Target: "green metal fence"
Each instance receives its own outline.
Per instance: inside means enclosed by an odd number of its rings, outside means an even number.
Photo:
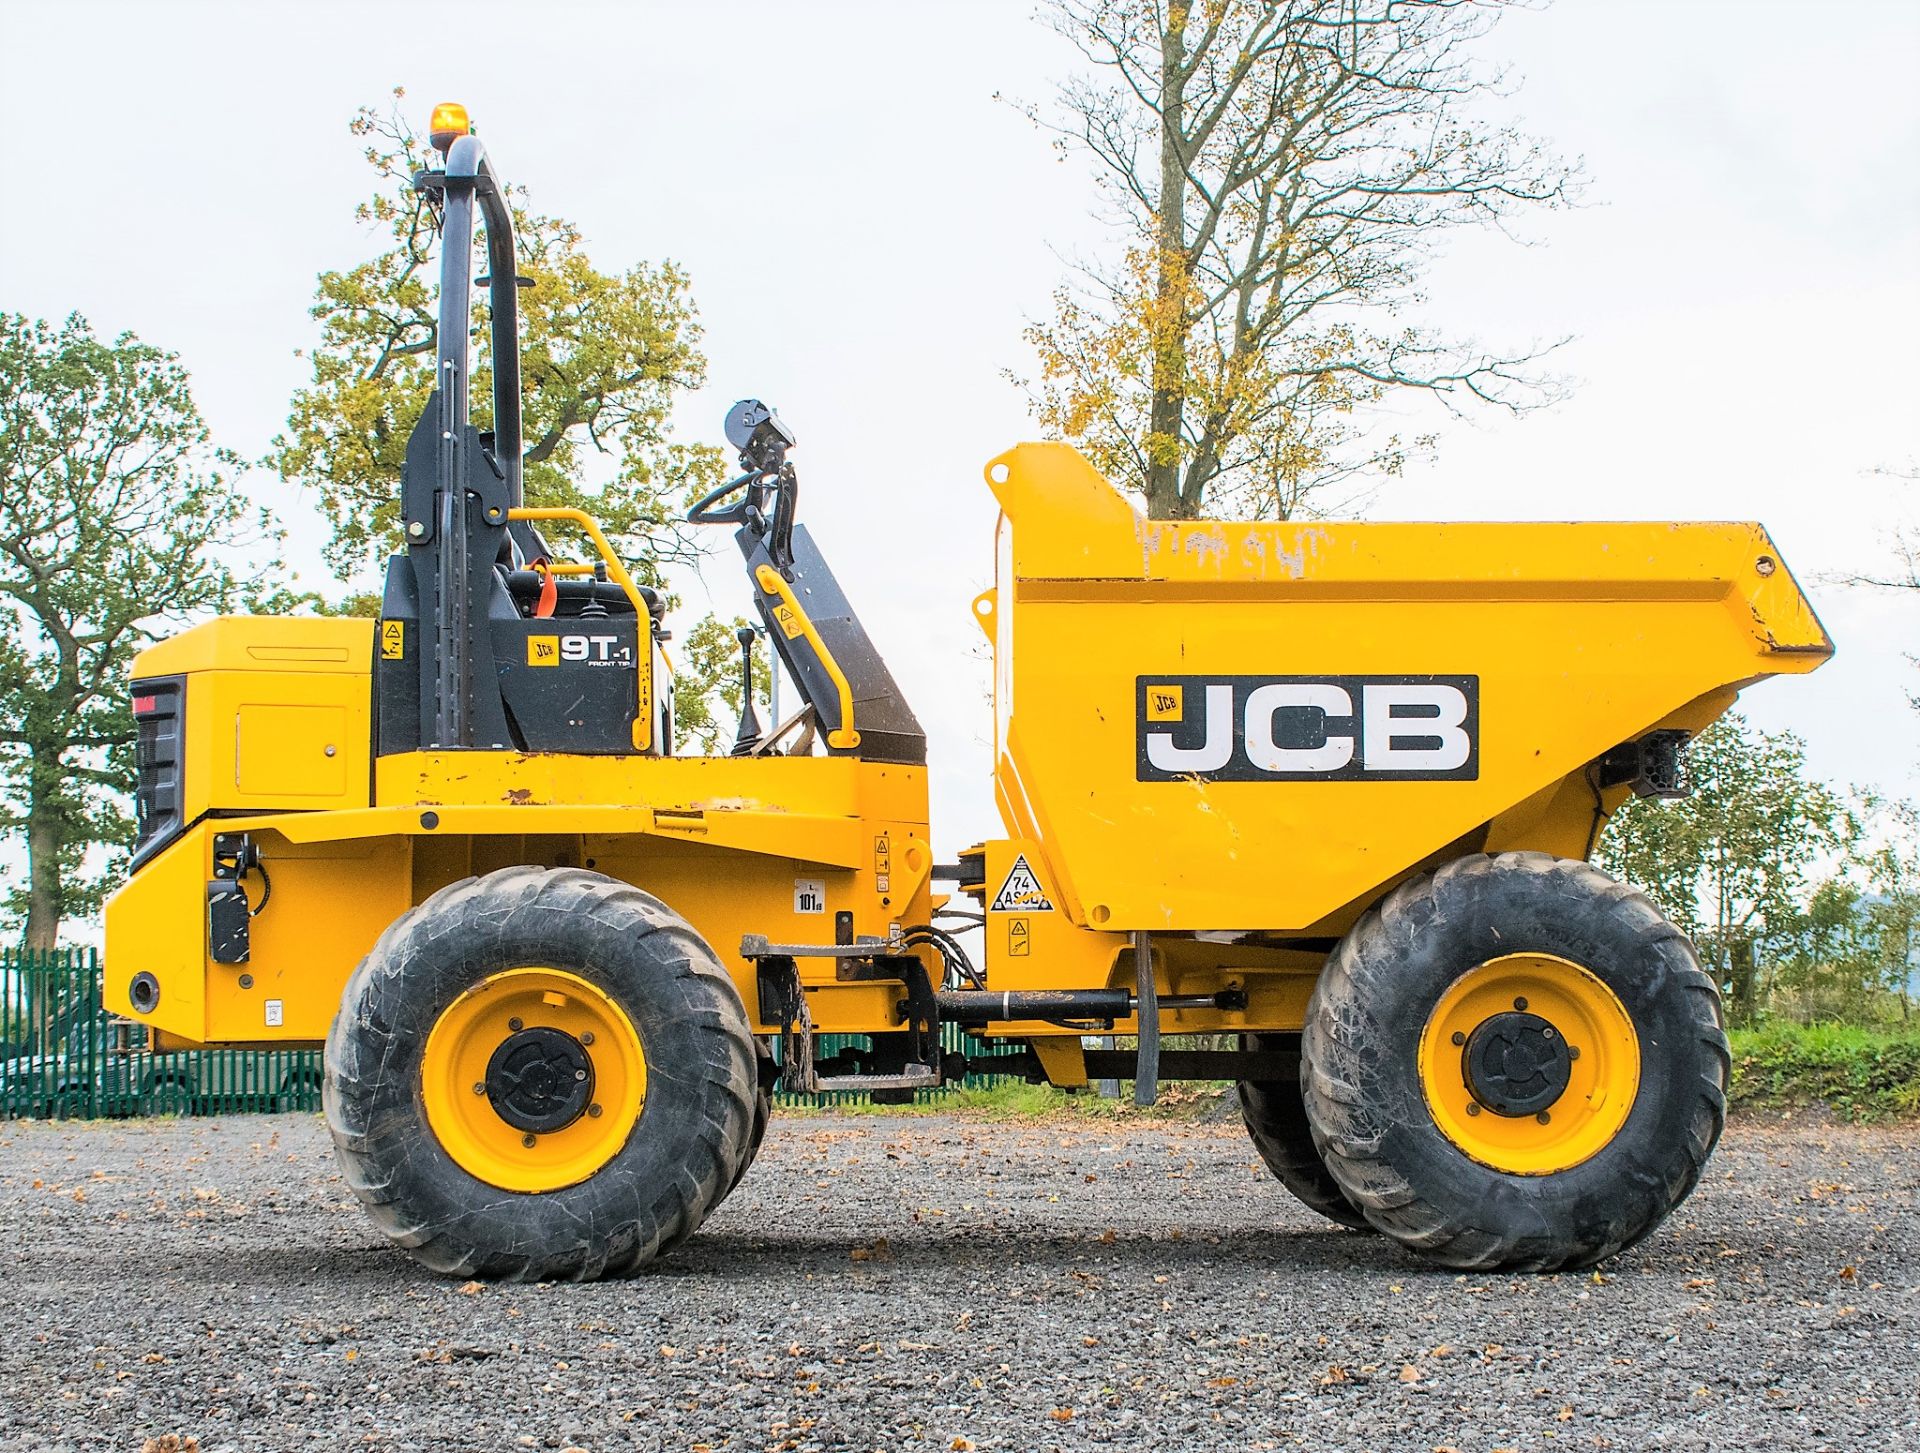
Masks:
[[[0,1117],[78,1118],[168,1114],[222,1114],[267,1110],[317,1110],[322,1065],[318,1051],[153,1050],[144,1027],[107,1014],[102,1007],[101,964],[96,950],[64,949],[42,952],[0,949]]]
[[[42,952],[0,948],[0,1118],[85,1118],[167,1114],[208,1115],[258,1111],[312,1111],[319,1108],[321,1054],[313,1050],[254,1051],[226,1049],[154,1051],[144,1027],[104,1012],[100,959],[95,949],[60,949]],[[975,1063],[995,1050],[950,1025],[942,1036],[948,1051],[965,1050]],[[777,1096],[784,1104],[844,1104],[865,1101],[864,1093],[840,1092],[817,1096]],[[868,1043],[861,1036],[822,1036],[817,1045],[821,1057]],[[989,1085],[1008,1077],[984,1072],[968,1076],[968,1085]],[[918,1090],[916,1103],[936,1102],[948,1089]]]

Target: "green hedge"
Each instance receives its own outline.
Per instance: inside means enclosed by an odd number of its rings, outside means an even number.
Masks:
[[[1897,1031],[1828,1024],[1806,1026],[1777,1024],[1732,1033],[1733,1073],[1730,1098],[1736,1106],[1762,1107],[1825,1104],[1844,1117],[1864,1121],[1920,1113],[1920,1026]]]

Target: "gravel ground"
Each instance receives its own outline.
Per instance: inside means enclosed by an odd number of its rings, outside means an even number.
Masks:
[[[209,1449],[1004,1449],[1499,1449],[1907,1449],[1920,1445],[1920,1127],[1855,1129],[1808,1117],[1737,1120],[1693,1200],[1652,1239],[1597,1274],[1461,1276],[1429,1270],[1380,1239],[1338,1232],[1293,1203],[1257,1166],[1239,1125],[1073,1118],[1026,1125],[943,1116],[804,1116],[777,1120],[762,1158],[730,1203],[681,1252],[637,1280],[591,1286],[464,1287],[423,1274],[375,1235],[335,1173],[322,1124],[313,1116],[91,1125],[0,1124],[0,1448],[140,1450],[147,1438],[178,1433]]]

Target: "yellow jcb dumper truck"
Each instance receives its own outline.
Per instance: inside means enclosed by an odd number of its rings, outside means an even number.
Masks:
[[[1687,939],[1639,893],[1587,864],[1599,830],[1629,795],[1684,792],[1684,745],[1755,680],[1815,669],[1833,648],[1767,535],[1755,524],[1178,523],[1146,520],[1068,446],[1021,444],[985,467],[999,506],[994,587],[966,604],[993,648],[994,791],[1007,834],[940,862],[929,827],[924,733],[795,509],[794,438],[771,410],[748,400],[726,420],[743,472],[690,516],[733,527],[756,608],[802,707],[765,728],[750,714],[730,756],[676,753],[661,601],[635,583],[591,517],[523,502],[514,239],[503,187],[459,109],[441,108],[431,129],[442,160],[416,179],[443,213],[437,385],[409,442],[402,486],[404,552],[391,558],[378,620],[223,617],[147,650],[134,668],[139,829],[131,876],[107,909],[109,1000],[166,1045],[325,1045],[325,1110],[346,1178],[382,1229],[431,1269],[464,1277],[592,1278],[634,1270],[690,1235],[747,1171],[776,1087],[903,1098],[966,1072],[941,1031],[957,1024],[1059,1087],[1125,1077],[1144,1102],[1163,1078],[1234,1080],[1251,1139],[1282,1184],[1319,1213],[1450,1266],[1552,1268],[1598,1262],[1649,1233],[1693,1188],[1722,1127],[1729,1054],[1717,994]],[[471,268],[476,212],[485,229],[494,367],[493,429],[469,423]],[[867,1049],[816,1052],[818,1034],[866,1036]]]

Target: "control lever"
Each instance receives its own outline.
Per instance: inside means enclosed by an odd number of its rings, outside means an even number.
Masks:
[[[742,651],[742,708],[737,731],[731,754],[736,757],[752,755],[764,737],[765,729],[755,704],[753,674],[754,646],[760,631],[750,625],[743,625],[736,630],[736,638]]]

